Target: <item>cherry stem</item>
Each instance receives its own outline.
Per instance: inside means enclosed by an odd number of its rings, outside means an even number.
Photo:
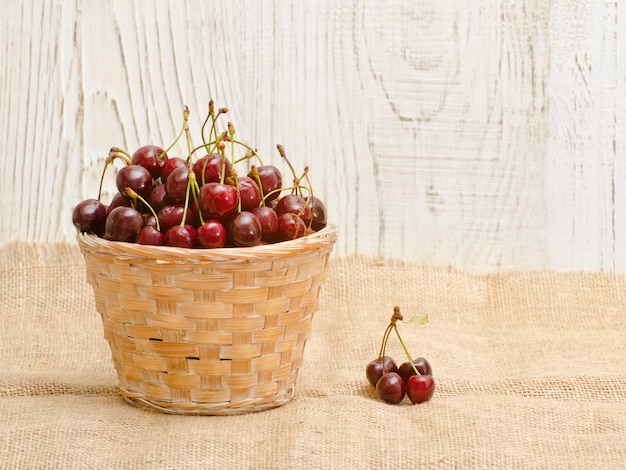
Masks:
[[[286,162],[291,171],[293,176],[294,182],[298,180],[297,175],[293,166],[287,157],[284,148],[281,144],[277,144],[277,148],[280,155]]]
[[[261,181],[258,171],[257,167],[254,165],[252,165],[250,171],[250,175],[251,173],[252,177],[256,182],[259,188],[261,197],[261,206],[265,206],[265,198]]]
[[[190,113],[189,109],[185,104],[183,112],[183,125],[180,132],[172,144],[158,156],[158,159],[161,160],[165,154],[166,154],[175,146],[182,136],[186,129],[188,130],[188,118]]]
[[[113,159],[113,158],[109,156],[105,161],[105,164],[101,175],[99,188],[98,197],[99,202],[101,199],[102,194],[102,190],[104,179],[108,166],[112,163]]]
[[[394,329],[402,347],[408,359],[411,366],[416,373],[417,375],[421,375],[417,368],[415,366],[413,362],[413,360],[404,342],[402,339],[396,324],[394,321],[393,325],[393,329]]]
[[[188,122],[185,123],[185,128],[184,128],[186,139],[188,152],[188,156],[187,160],[188,164],[191,160],[192,154],[192,146],[190,132]]]
[[[195,174],[192,170],[189,170],[188,176],[188,180],[186,189],[185,202],[184,208],[183,215],[180,226],[184,227],[186,220],[189,203],[189,198],[192,185],[196,181]]]
[[[110,153],[118,153],[124,155],[128,158],[128,161],[132,161],[132,156],[127,152],[117,147],[113,147],[110,149]]]
[[[125,190],[128,195],[135,204],[138,198],[142,202],[147,206],[151,213],[155,218],[156,225],[156,229],[160,231],[160,226],[158,217],[155,211],[150,204],[146,200],[130,187],[126,187]]]
[[[384,362],[384,358],[386,350],[386,346],[388,341],[388,339],[392,330],[393,325],[389,324],[386,329],[384,333],[379,354],[379,359],[381,362],[382,370],[384,375],[384,369],[385,365]]]
[[[210,99],[209,104],[209,113],[208,113],[204,122],[201,129],[202,139],[203,143],[206,148],[207,145],[205,135],[205,129],[208,123],[209,119],[210,119],[214,122],[215,117],[214,114],[214,101]],[[210,140],[211,136],[209,136]]]
[[[308,185],[307,188],[309,193],[307,200],[306,199],[307,205],[311,202],[311,217],[309,223],[309,229],[311,229],[314,217],[315,209],[315,201],[314,197],[313,188],[309,176],[309,167],[305,167],[304,176]]]

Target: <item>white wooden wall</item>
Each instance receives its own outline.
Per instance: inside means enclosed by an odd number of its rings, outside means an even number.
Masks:
[[[340,230],[337,254],[361,253],[481,271],[534,269],[626,271],[626,1],[580,0],[335,0],[303,1],[239,0],[104,1],[92,0],[0,0],[0,140],[3,144],[0,160],[0,241],[20,239],[50,241],[74,239],[70,210],[79,199],[95,196],[102,164],[111,145],[131,150],[146,143],[169,143],[180,129],[182,104],[190,106],[192,132],[198,132],[210,98],[227,107],[240,135],[259,148],[266,161],[280,163],[274,145],[282,143],[297,166],[310,165],[312,179]]]

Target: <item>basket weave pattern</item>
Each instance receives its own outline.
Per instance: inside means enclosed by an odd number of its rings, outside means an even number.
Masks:
[[[78,234],[78,242],[86,262],[87,279],[94,289],[96,309],[102,316],[105,338],[109,343],[122,394],[133,405],[170,413],[191,414],[236,414],[273,408],[289,401],[292,397],[306,342],[309,338],[327,263],[336,239],[336,228],[328,227],[320,232],[289,242],[242,249],[192,250],[167,247],[147,247],[135,244],[106,241],[91,235]]]

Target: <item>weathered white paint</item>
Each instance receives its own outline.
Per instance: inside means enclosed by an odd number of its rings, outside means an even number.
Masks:
[[[69,214],[76,201],[95,195],[104,158],[112,145],[132,150],[145,143],[169,143],[180,130],[182,105],[190,106],[192,131],[197,134],[210,98],[227,107],[240,135],[258,147],[266,161],[281,165],[274,145],[282,143],[297,166],[309,165],[317,193],[324,198],[341,231],[337,254],[359,253],[441,264],[477,271],[535,268],[626,272],[626,164],[626,3],[621,1],[543,0],[495,1],[428,0],[280,1],[53,1],[4,2],[0,33],[0,130],[4,156],[0,161],[3,196],[0,200],[0,239],[67,240],[74,236]],[[106,196],[114,191],[110,180]]]

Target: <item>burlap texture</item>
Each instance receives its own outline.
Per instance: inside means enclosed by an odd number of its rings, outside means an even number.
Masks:
[[[218,417],[172,416],[137,409],[124,402],[116,390],[117,380],[90,286],[86,285],[83,260],[76,245],[21,243],[0,244],[1,306],[0,345],[0,468],[29,468],[173,468],[310,469],[353,468],[526,468],[549,469],[580,468],[617,469],[626,467],[626,276],[596,273],[512,272],[479,276],[448,269],[387,262],[364,257],[331,258],[329,270],[293,401],[280,408],[242,416]],[[381,336],[396,304],[406,316],[429,313],[430,323],[424,326],[399,325],[411,352],[428,357],[433,367],[438,388],[431,402],[421,405],[388,405],[380,401],[363,376],[366,363],[377,355]],[[389,352],[399,360],[404,359],[398,341],[391,341]]]

